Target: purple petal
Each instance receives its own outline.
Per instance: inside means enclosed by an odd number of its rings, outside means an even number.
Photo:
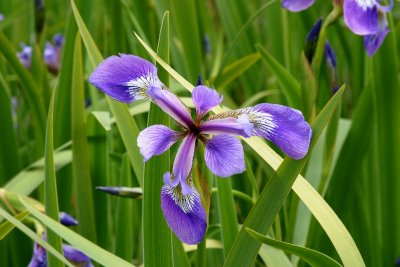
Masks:
[[[179,148],[175,158],[173,169],[173,173],[176,180],[180,182],[182,186],[182,191],[184,195],[191,194],[190,189],[186,185],[186,181],[189,175],[192,168],[194,153],[195,152],[196,136],[193,134],[189,134],[183,141]]]
[[[22,52],[18,52],[17,55],[20,61],[24,66],[24,67],[28,69],[31,67],[32,57],[32,47],[28,46],[24,45],[26,44],[21,43],[22,50],[20,51]]]
[[[217,134],[240,135],[246,137],[252,136],[254,125],[251,123],[247,114],[243,114],[236,118],[230,118],[232,117],[224,118],[218,118],[218,114],[213,116],[212,116],[210,120],[204,122],[199,126],[199,130],[203,133],[208,134],[219,135]]]
[[[106,59],[94,70],[89,79],[90,83],[111,97],[119,101],[127,103],[140,99],[146,99],[146,91],[150,84],[161,84],[157,76],[157,69],[153,64],[137,56],[124,54],[120,54],[120,56],[111,56]]]
[[[326,40],[324,54],[326,62],[327,62],[328,66],[332,69],[336,69],[336,56],[333,48],[329,42],[327,41]]]
[[[246,110],[251,110],[249,114],[252,122],[254,122],[254,133],[271,141],[276,144],[279,148],[289,156],[295,159],[301,159],[307,154],[312,133],[309,124],[305,121],[301,112],[297,110],[284,106],[275,104],[260,104]]]
[[[282,7],[289,10],[290,11],[294,12],[298,12],[306,9],[312,5],[313,3],[314,5],[315,0],[282,0]]]
[[[60,66],[60,47],[53,46],[51,43],[47,42],[44,49],[43,58],[44,61],[48,67],[57,71],[59,70]]]
[[[34,245],[34,251],[33,256],[29,264],[28,263],[28,267],[40,267],[47,266],[47,257],[45,249],[38,244],[36,242]]]
[[[245,170],[245,166],[243,149],[242,145],[240,141],[234,137],[225,135],[219,135],[214,137],[210,140],[205,143],[205,161],[208,167],[212,172],[218,176],[222,177],[226,177],[243,172]]]
[[[54,34],[53,41],[56,47],[61,47],[63,45],[64,41],[64,37],[60,34],[56,34],[55,36]]]
[[[200,119],[209,111],[214,107],[218,105],[222,102],[223,97],[222,96],[218,94],[218,92],[212,89],[205,86],[200,85],[195,87],[192,93],[192,96],[193,102],[196,108],[197,118]]]
[[[140,149],[140,152],[144,158],[144,162],[148,160],[155,155],[159,155],[163,153],[180,138],[179,133],[173,130],[166,126],[162,125],[154,125],[145,129],[140,132],[137,141],[138,145]]]
[[[175,94],[166,89],[162,89],[157,86],[150,85],[147,93],[152,99],[162,110],[168,114],[175,120],[182,125],[188,128],[194,127],[194,124],[188,109]]]
[[[367,1],[363,0],[345,0],[343,6],[344,20],[346,24],[355,34],[362,35],[368,35],[375,34],[381,31],[382,26],[380,24],[377,2],[372,0]]]
[[[73,226],[78,225],[78,221],[72,216],[69,214],[65,212],[60,212],[59,215],[60,223],[66,226]]]
[[[65,258],[75,263],[90,263],[91,261],[91,259],[85,254],[72,246],[63,244],[62,247]],[[89,266],[87,265],[83,265],[84,266]],[[83,266],[81,265],[79,265],[79,266]]]
[[[0,13],[0,22],[5,19],[5,16],[4,15]]]
[[[180,187],[170,187],[168,184],[162,187],[161,196],[161,208],[167,223],[172,230],[180,240],[188,244],[197,244],[203,240],[207,226],[206,215],[201,203],[200,195],[192,185],[191,190],[191,194],[185,195],[180,191]]]
[[[369,56],[372,57],[382,44],[385,38],[389,31],[388,27],[385,28],[385,29],[377,33],[378,34],[364,36],[364,46]]]

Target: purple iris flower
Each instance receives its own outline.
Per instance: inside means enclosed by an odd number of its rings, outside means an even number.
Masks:
[[[178,124],[180,131],[176,131],[164,125],[153,125],[140,132],[137,142],[145,162],[155,155],[161,155],[175,143],[182,140],[174,161],[172,172],[167,172],[163,175],[164,183],[161,192],[161,207],[168,225],[181,240],[188,244],[197,244],[204,238],[207,226],[206,214],[202,206],[200,195],[193,183],[191,176],[191,172],[196,146],[201,142],[204,146],[204,154],[206,165],[216,176],[225,177],[244,172],[245,166],[242,143],[234,136],[261,136],[273,142],[289,156],[296,159],[303,158],[308,151],[311,135],[311,130],[300,111],[288,107],[275,104],[261,104],[251,107],[234,110],[206,117],[210,110],[221,103],[222,97],[214,90],[200,84],[193,89],[192,98],[196,111],[195,119],[192,119],[190,110],[182,103],[178,97],[167,89],[157,77],[157,68],[152,64],[138,56],[122,54],[118,56],[112,56],[103,61],[92,74],[89,82],[111,97],[119,101],[127,103],[140,99],[147,99],[153,102],[172,117]]]
[[[85,254],[80,251],[69,245],[63,244],[62,247],[63,253],[66,259],[67,259],[74,264],[78,266],[85,267],[93,267],[93,264],[91,263],[91,259]],[[28,263],[28,267],[47,267],[47,253],[45,249],[39,245],[40,244],[35,243],[33,256],[29,264]]]
[[[21,52],[18,52],[17,55],[20,61],[24,66],[25,68],[30,69],[32,61],[32,47],[30,46],[28,46],[23,43],[21,43],[21,48],[22,48]]]
[[[51,72],[56,73],[58,73],[60,68],[61,49],[63,44],[64,40],[63,36],[60,34],[56,34],[53,39],[54,45],[50,42],[46,42],[44,51],[43,55],[43,59]]]
[[[70,245],[62,244],[62,248],[65,258],[77,266],[84,267],[93,267],[93,265],[90,258],[85,254],[71,246]],[[47,253],[45,249],[35,242],[34,247],[33,257],[27,267],[47,267]],[[68,226],[77,225],[78,221],[66,212],[60,212],[59,216],[61,224]],[[45,235],[43,239],[46,239]]]
[[[381,0],[344,0],[343,7],[344,19],[347,26],[356,34],[364,36],[364,46],[369,56],[373,56],[374,54],[382,44],[389,30],[386,15],[393,7],[393,0],[391,0],[389,6],[384,6],[380,4]]]
[[[5,17],[1,12],[0,14],[0,22],[4,20],[5,18]]]

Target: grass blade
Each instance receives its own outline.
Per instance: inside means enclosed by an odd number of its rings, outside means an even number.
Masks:
[[[263,243],[270,246],[280,249],[298,256],[306,262],[312,266],[341,267],[339,266],[343,266],[337,262],[333,259],[315,250],[304,247],[299,246],[284,242],[269,238],[258,233],[248,228],[247,229],[248,233],[254,238]]]
[[[144,181],[143,220],[143,224],[144,262],[145,266],[173,266],[171,231],[165,221],[161,208],[161,189],[163,185],[163,181],[162,177],[165,172],[170,170],[170,155],[169,150],[160,155],[152,158],[145,164],[144,173]],[[160,32],[158,46],[158,51],[161,57],[167,62],[169,62],[169,14],[167,11],[164,16]],[[148,119],[148,126],[158,124],[169,125],[169,115],[163,112],[158,106],[151,104]],[[160,70],[160,78],[168,87],[168,74],[164,71]]]
[[[79,222],[79,229],[83,236],[95,242],[96,240],[96,227],[94,209],[92,183],[90,175],[90,167],[88,155],[88,147],[86,129],[87,129],[86,116],[84,104],[83,66],[82,60],[81,41],[80,35],[77,33],[75,41],[74,57],[72,79],[71,101],[72,137],[72,151],[73,155],[72,170],[77,202],[77,218]]]
[[[57,190],[57,186],[56,179],[54,162],[53,133],[53,126],[54,104],[54,98],[57,91],[53,91],[52,97],[50,103],[48,115],[46,134],[45,147],[45,170],[44,191],[45,195],[44,197],[44,201],[46,213],[51,218],[58,220],[59,216],[59,212]],[[46,234],[48,243],[53,247],[62,255],[62,245],[60,237],[54,232],[52,230],[46,229]],[[63,266],[62,262],[60,262],[55,256],[48,254],[48,262],[50,266]]]

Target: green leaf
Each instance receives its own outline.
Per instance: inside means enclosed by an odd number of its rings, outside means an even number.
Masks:
[[[73,154],[72,168],[72,172],[75,189],[76,199],[77,218],[79,222],[79,230],[82,235],[96,243],[96,227],[94,210],[92,182],[90,174],[89,154],[88,150],[87,135],[86,131],[87,127],[86,118],[86,113],[84,105],[83,63],[82,61],[81,40],[80,36],[78,33],[75,40],[74,55],[72,78],[71,99],[72,150]]]
[[[243,73],[251,67],[258,61],[260,57],[260,53],[253,53],[238,60],[232,63],[223,69],[222,73],[218,76],[215,82],[215,87],[219,88],[223,88],[225,87],[237,78]]]
[[[0,240],[4,239],[15,227],[15,225],[9,221],[6,221],[0,225]],[[29,214],[29,212],[27,211],[25,211],[15,215],[15,219],[22,222]]]
[[[37,219],[47,227],[58,234],[61,237],[74,247],[83,252],[87,255],[92,259],[105,266],[133,267],[133,265],[105,250],[59,223],[56,221],[41,213],[34,208],[21,198],[21,201],[29,212]],[[0,208],[0,212],[2,211]]]
[[[265,244],[292,254],[298,256],[306,262],[312,266],[341,267],[339,266],[343,266],[333,259],[326,255],[315,250],[299,246],[284,242],[269,238],[258,233],[246,227],[247,232],[254,238],[259,241]]]
[[[39,89],[33,78],[25,67],[21,64],[11,43],[7,38],[1,30],[0,33],[0,51],[4,56],[7,60],[10,65],[15,71],[24,87],[24,92],[26,96],[26,100],[32,112],[34,119],[36,123],[34,123],[35,127],[34,128],[36,136],[37,145],[35,146],[38,150],[38,155],[42,155],[42,149],[44,144],[45,128],[45,110],[43,102],[40,96]]]
[[[2,208],[0,206],[0,215],[10,222],[16,227],[38,244],[55,257],[61,262],[70,267],[75,267],[65,259],[62,254],[61,254],[56,250],[48,243],[44,241],[42,237],[39,236],[17,219],[15,218],[7,212]],[[47,216],[43,215],[44,216],[48,218]],[[39,213],[41,212],[35,211]]]
[[[293,107],[298,108],[302,107],[301,97],[300,93],[301,89],[300,85],[296,79],[291,75],[287,69],[283,66],[270,54],[259,44],[257,44],[256,47],[269,70],[276,78],[278,83],[280,86],[286,98],[289,105]]]
[[[129,111],[126,105],[106,96],[109,105],[112,112],[116,119],[117,125],[121,136],[128,154],[136,176],[140,185],[143,186],[143,169],[142,158],[136,142],[139,131],[137,124],[130,115]],[[81,17],[77,8],[73,0],[71,0],[71,5],[82,39],[84,43],[93,67],[98,65],[104,60],[96,45]]]
[[[4,187],[6,190],[24,195],[28,195],[32,192],[43,182],[44,178],[44,159],[42,158],[29,166],[25,169],[20,172],[9,181]],[[55,169],[58,170],[71,163],[72,159],[72,150],[64,150],[66,151],[55,152],[54,157]]]
[[[54,103],[54,98],[57,91],[54,89],[50,103],[47,123],[45,145],[45,168],[44,191],[44,201],[46,214],[51,218],[58,220],[59,216],[58,198],[57,191],[57,187],[55,170],[54,161],[53,129]],[[48,243],[53,247],[62,255],[62,245],[61,240],[58,235],[54,232],[46,228],[46,234]],[[52,255],[48,255],[48,264],[51,266],[63,266],[62,262]]]
[[[169,150],[161,155],[150,159],[145,165],[144,172],[144,190],[143,209],[143,226],[144,266],[173,266],[171,231],[165,221],[161,208],[161,189],[164,183],[162,178],[164,173],[170,170],[170,155]],[[158,46],[158,52],[165,61],[169,63],[169,12],[165,12],[160,32]],[[148,126],[158,124],[169,125],[169,115],[164,112],[155,104],[151,104],[148,119]],[[161,70],[160,77],[165,85],[169,87],[168,75],[165,71]]]

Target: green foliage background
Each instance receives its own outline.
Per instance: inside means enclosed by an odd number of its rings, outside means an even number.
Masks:
[[[44,0],[44,10],[35,9],[35,1],[14,0],[0,2],[0,12],[6,17],[0,26],[0,266],[26,266],[32,255],[34,241],[41,242],[38,225],[51,229],[53,234],[48,234],[49,260],[53,266],[67,264],[60,253],[60,238],[88,254],[98,266],[128,266],[132,265],[159,266],[308,266],[364,266],[393,266],[400,253],[400,114],[399,59],[400,13],[398,1],[388,17],[391,31],[375,56],[370,59],[364,50],[362,37],[354,35],[339,16],[320,34],[328,38],[337,55],[337,85],[347,85],[333,95],[330,71],[325,63],[321,49],[317,50],[313,64],[309,65],[302,54],[307,33],[317,19],[339,14],[330,1],[320,1],[302,13],[290,13],[281,8],[280,1],[211,0],[207,1],[160,0],[79,0],[75,1]],[[199,152],[193,171],[195,180],[202,176],[210,183],[202,194],[211,196],[207,239],[196,247],[182,244],[169,229],[164,220],[159,206],[162,174],[170,169],[177,148],[144,164],[136,143],[137,134],[148,125],[156,123],[169,124],[169,118],[156,107],[143,101],[125,105],[108,98],[87,82],[90,73],[105,57],[120,53],[136,54],[157,64],[160,78],[190,106],[190,91],[200,75],[205,83],[224,95],[223,107],[213,110],[218,113],[224,108],[238,108],[265,102],[284,104],[301,110],[313,128],[312,150],[304,160],[296,161],[286,158],[270,144],[255,138],[244,141],[247,171],[227,179],[216,178],[208,171]],[[48,72],[42,60],[44,43],[58,32],[65,36],[60,74],[56,76]],[[139,187],[145,194],[135,199],[116,198],[94,190],[95,186],[106,185]],[[32,69],[25,69],[16,56],[21,41],[34,46]],[[56,222],[58,210],[66,211],[77,217],[79,225],[70,230]],[[85,106],[85,100],[90,98],[91,106]],[[318,45],[325,44],[321,37]]]

